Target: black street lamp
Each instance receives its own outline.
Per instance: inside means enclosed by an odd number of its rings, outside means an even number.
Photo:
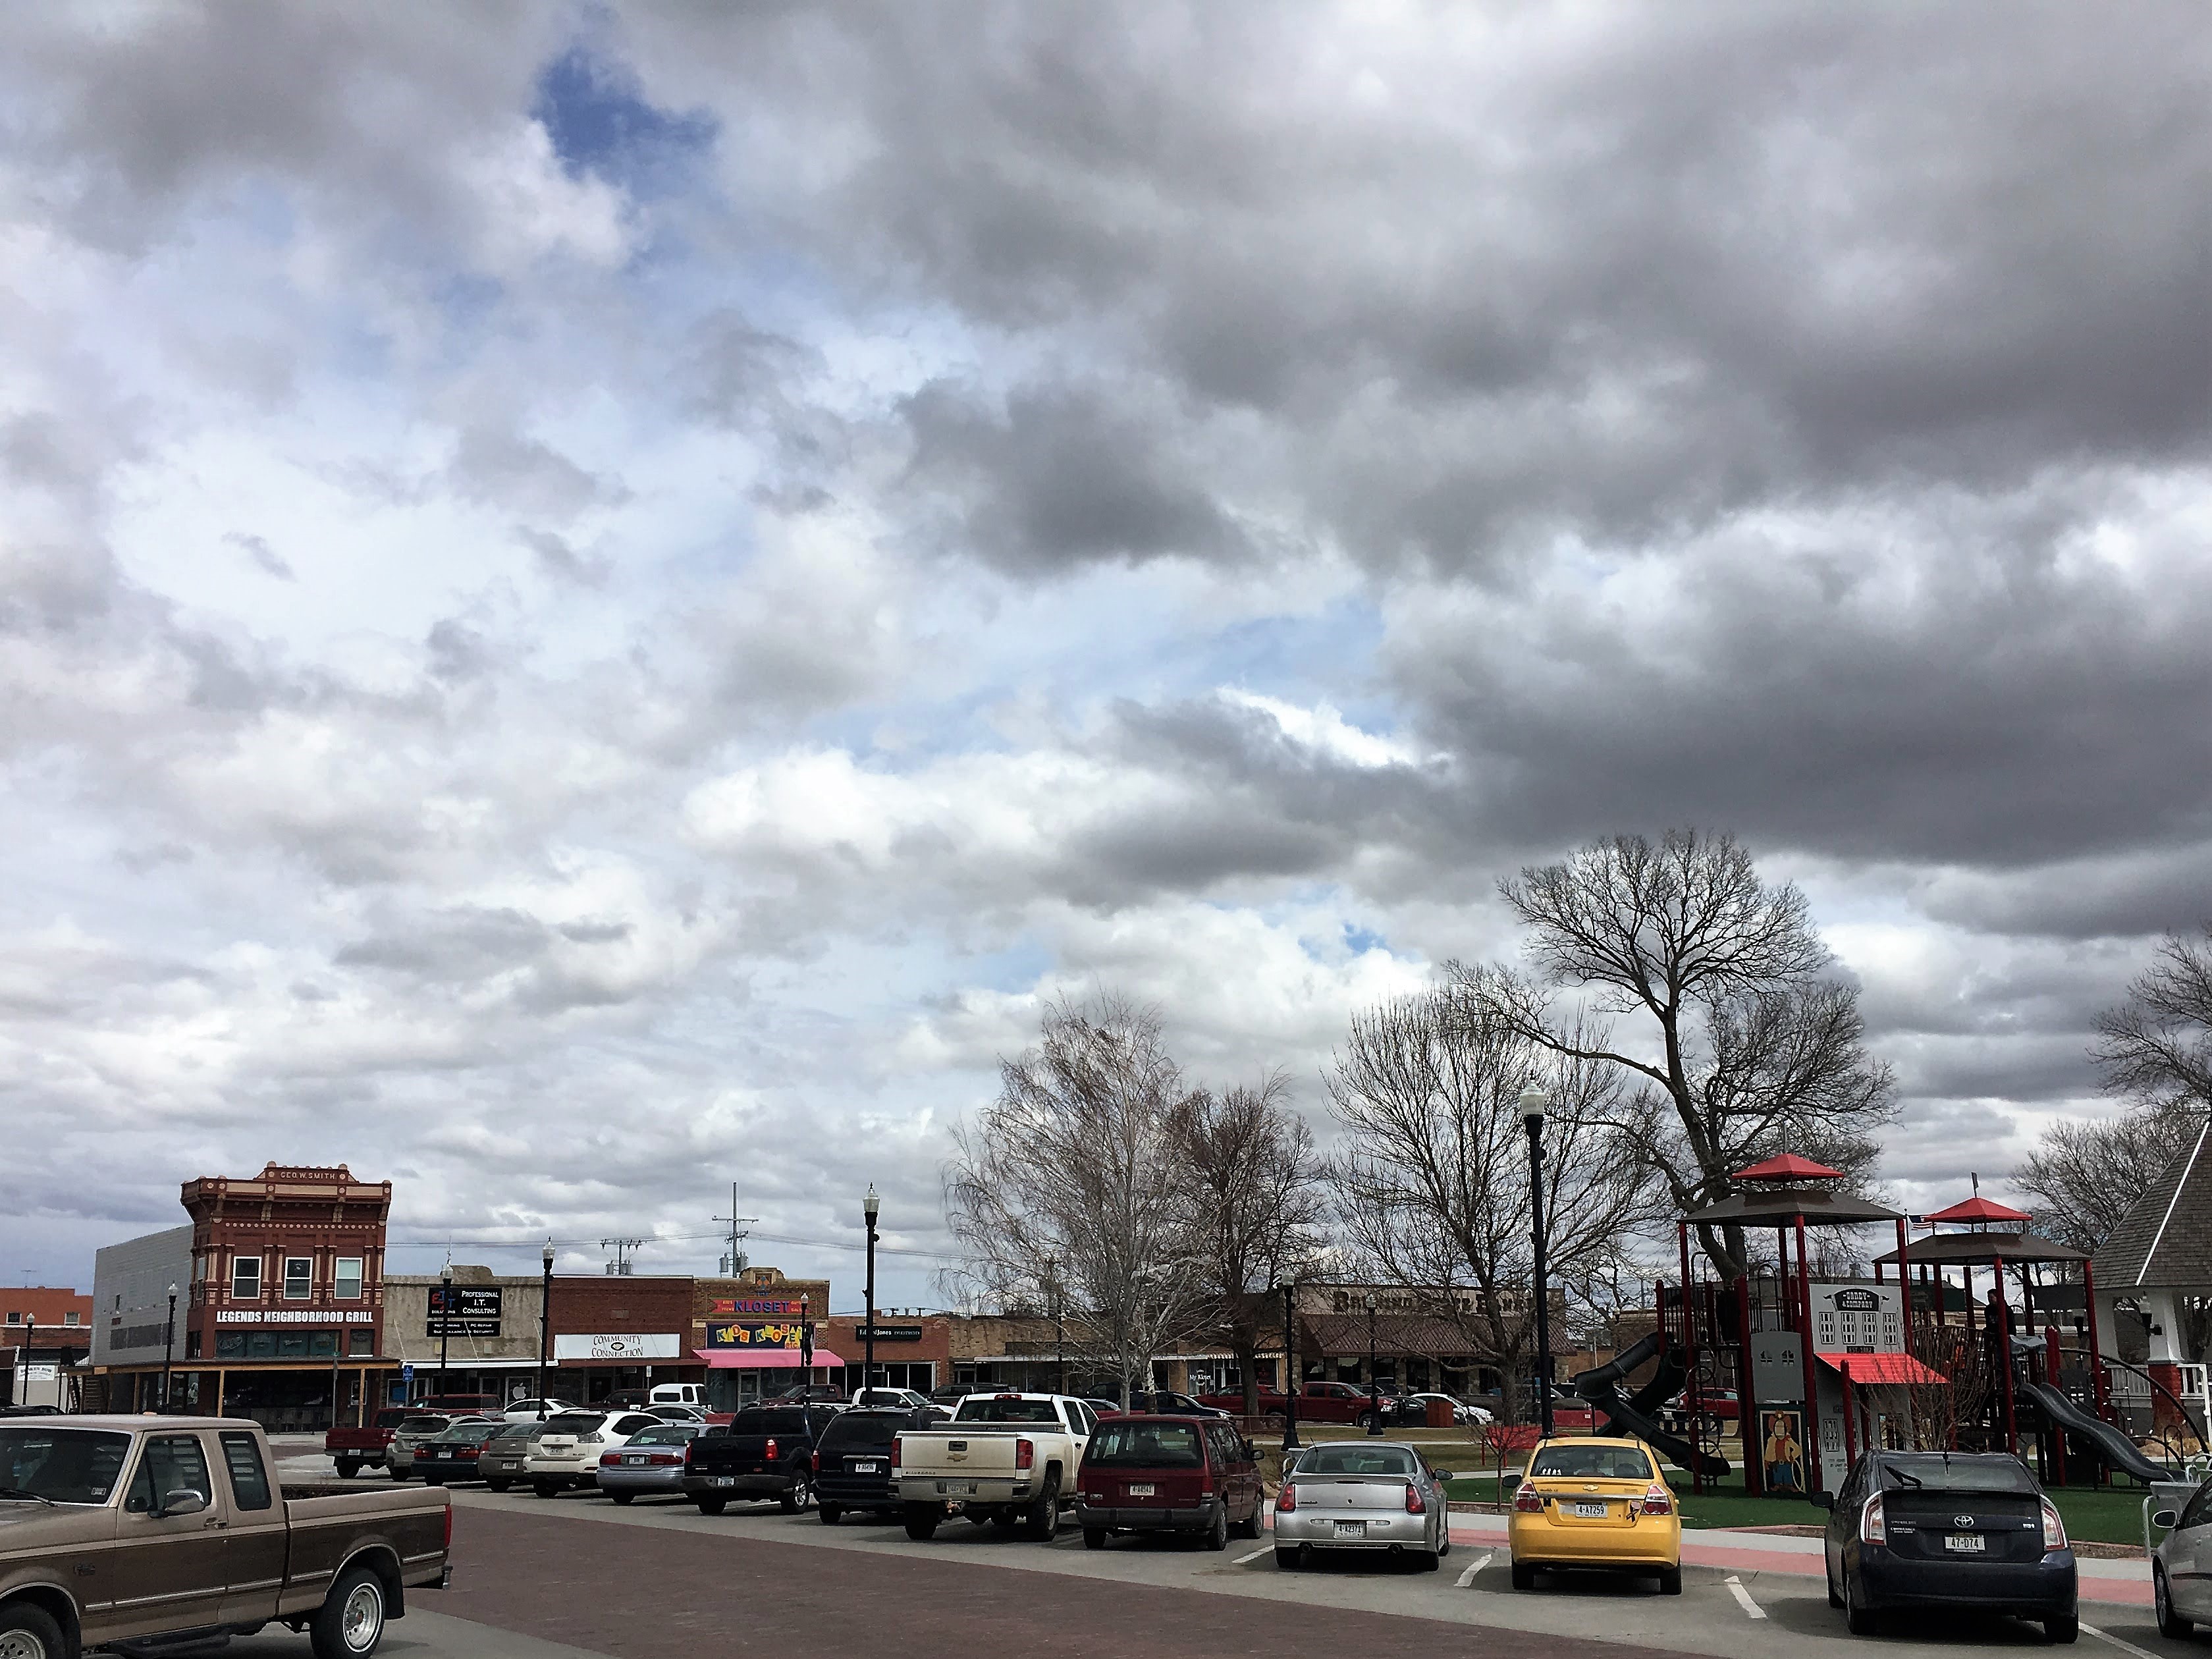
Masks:
[[[437,1392],[441,1396],[447,1391],[447,1380],[451,1328],[453,1319],[453,1274],[449,1259],[441,1273],[441,1352]]]
[[[164,1358],[160,1408],[166,1413],[171,1409],[173,1401],[171,1376],[173,1350],[174,1318],[179,1288],[172,1282],[167,1287],[167,1313],[165,1328]]]
[[[800,1302],[799,1342],[802,1376],[800,1400],[802,1406],[811,1403],[810,1395],[811,1379],[813,1344],[811,1328],[809,1320],[811,1297],[803,1294]]]
[[[1375,1292],[1370,1290],[1365,1297],[1370,1335],[1369,1376],[1370,1406],[1367,1432],[1371,1436],[1382,1436],[1383,1430],[1379,1395],[1379,1378],[1377,1373],[1376,1321],[1378,1299]]]
[[[1051,1293],[1055,1334],[1055,1393],[1064,1395],[1067,1393],[1066,1384],[1063,1292],[1059,1273],[1060,1261],[1056,1254],[1050,1254],[1046,1257],[1048,1288]]]
[[[1300,1448],[1297,1430],[1297,1396],[1300,1381],[1295,1334],[1296,1274],[1283,1288],[1285,1369],[1283,1451],[1286,1454]]]
[[[861,1389],[865,1390],[872,1386],[875,1325],[875,1248],[878,1237],[876,1225],[880,1208],[880,1199],[872,1182],[864,1199],[866,1255],[866,1323],[863,1333],[864,1360]]]
[[[542,1421],[547,1415],[545,1402],[546,1371],[550,1346],[550,1303],[555,1250],[550,1237],[542,1252],[543,1273],[541,1292],[540,1344],[537,1371],[538,1415]]]
[[[1533,1255],[1533,1289],[1535,1300],[1536,1353],[1534,1366],[1540,1433],[1548,1439],[1553,1432],[1547,1273],[1547,1232],[1544,1206],[1541,1136],[1549,1100],[1547,1091],[1533,1080],[1521,1093],[1520,1103],[1529,1140]]]

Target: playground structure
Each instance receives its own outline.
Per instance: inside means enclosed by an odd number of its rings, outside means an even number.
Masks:
[[[2009,1452],[2031,1458],[2047,1485],[2104,1484],[2116,1473],[2148,1486],[2179,1480],[2191,1445],[2205,1449],[2204,1423],[2160,1375],[2106,1353],[2094,1265],[2084,1253],[2028,1231],[2029,1216],[1978,1196],[1917,1218],[1834,1189],[1841,1172],[1790,1154],[1735,1172],[1735,1193],[1679,1218],[1680,1283],[1657,1286],[1656,1331],[1613,1359],[1566,1383],[1613,1431],[1636,1435],[1689,1474],[1697,1490],[1730,1473],[1719,1445],[1731,1417],[1741,1437],[1748,1494],[1801,1497],[1838,1489],[1861,1447]],[[1775,1266],[1724,1282],[1696,1269],[1692,1232],[1774,1232]],[[1896,1247],[1875,1261],[1871,1278],[1817,1270],[1810,1238],[1816,1230],[1884,1224],[1893,1230]],[[2160,1462],[2139,1449],[2116,1403],[2148,1392]],[[1654,1372],[1641,1387],[1624,1394],[1629,1376],[1649,1364]],[[2202,1169],[2212,1224],[2212,1149]],[[2162,1199],[2169,1222],[2185,1171]]]

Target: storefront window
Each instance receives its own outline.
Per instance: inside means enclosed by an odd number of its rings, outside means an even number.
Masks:
[[[272,1358],[276,1357],[276,1340],[273,1333],[257,1332],[248,1334],[246,1358]]]
[[[317,1331],[310,1333],[309,1350],[311,1357],[333,1358],[338,1355],[338,1333],[334,1331]]]
[[[356,1357],[372,1356],[374,1352],[374,1331],[369,1328],[356,1328],[349,1331],[348,1349],[349,1355]]]
[[[288,1358],[309,1357],[309,1334],[306,1332],[283,1332],[277,1335],[277,1357]]]
[[[357,1300],[362,1297],[363,1286],[363,1258],[337,1258],[335,1264],[333,1297],[338,1300]]]
[[[219,1333],[216,1337],[216,1357],[219,1359],[242,1359],[247,1355],[247,1338],[246,1333]]]

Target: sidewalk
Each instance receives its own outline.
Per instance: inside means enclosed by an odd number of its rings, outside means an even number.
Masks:
[[[1682,1557],[1686,1565],[1716,1567],[1740,1572],[1792,1574],[1815,1579],[1825,1577],[1824,1543],[1820,1539],[1717,1528],[1685,1529]],[[2148,1607],[2154,1600],[2148,1562],[2142,1559],[2076,1559],[2081,1601]],[[1500,1547],[1507,1541],[1505,1516],[1453,1510],[1451,1533],[1455,1544]]]

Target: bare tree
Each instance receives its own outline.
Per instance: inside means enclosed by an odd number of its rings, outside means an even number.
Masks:
[[[2156,963],[2130,982],[2126,1003],[2098,1017],[2100,1040],[2094,1051],[2108,1091],[2130,1095],[2149,1106],[2189,1101],[2199,1113],[2212,1109],[2212,924],[2208,924],[2201,940],[2169,933],[2159,947]]]
[[[1286,1107],[1287,1079],[1279,1072],[1265,1077],[1257,1087],[1237,1087],[1198,1097],[1189,1125],[1189,1156],[1196,1186],[1208,1281],[1205,1318],[1237,1358],[1247,1417],[1258,1413],[1256,1358],[1261,1340],[1276,1322],[1264,1291],[1311,1260],[1319,1252],[1326,1200],[1310,1129]]]
[[[2036,1199],[2036,1226],[2045,1234],[2088,1252],[2098,1249],[2148,1188],[2194,1139],[2203,1121],[2204,1109],[2192,1099],[2179,1098],[2150,1103],[2102,1121],[2054,1121],[2045,1129],[2033,1152],[2013,1173],[2014,1182]]]
[[[1516,1379],[1534,1363],[1533,1242],[1528,1142],[1518,1097],[1532,1078],[1547,1082],[1553,1100],[1546,1138],[1547,1256],[1565,1285],[1596,1277],[1626,1256],[1637,1230],[1650,1218],[1650,1180],[1642,1163],[1626,1152],[1610,1127],[1620,1113],[1620,1080],[1613,1068],[1551,1052],[1442,989],[1384,1005],[1356,1018],[1327,1079],[1332,1107],[1346,1133],[1330,1168],[1350,1248],[1378,1276],[1408,1288],[1429,1313],[1455,1326],[1469,1352]],[[1516,1407],[1520,1389],[1508,1387],[1508,1411]]]
[[[1109,994],[1080,1005],[1061,1000],[1045,1008],[1040,1046],[1001,1064],[999,1097],[956,1136],[957,1153],[944,1172],[947,1219],[964,1258],[947,1285],[1004,1308],[1045,1306],[1065,1295],[1078,1310],[1067,1326],[1070,1346],[1115,1369],[1125,1407],[1173,1335],[1192,1328],[1206,1283],[1200,1200],[1188,1153],[1199,1099],[1164,1048],[1158,1012]]]
[[[1679,1209],[1699,1208],[1732,1193],[1731,1171],[1775,1150],[1803,1150],[1856,1175],[1869,1173],[1876,1153],[1869,1135],[1896,1111],[1891,1071],[1867,1054],[1856,988],[1830,975],[1831,960],[1795,884],[1763,883],[1748,853],[1729,836],[1672,830],[1656,846],[1638,836],[1597,841],[1560,864],[1525,869],[1500,891],[1531,932],[1528,950],[1535,980],[1492,966],[1454,969],[1465,999],[1519,1036],[1566,1059],[1606,1066],[1638,1083],[1616,1124],[1637,1155],[1663,1178]],[[1641,1042],[1590,1042],[1554,1004],[1566,988],[1591,992],[1597,1012],[1648,1019]],[[1743,1272],[1747,1256],[1741,1229],[1701,1230],[1700,1244],[1725,1279]]]

